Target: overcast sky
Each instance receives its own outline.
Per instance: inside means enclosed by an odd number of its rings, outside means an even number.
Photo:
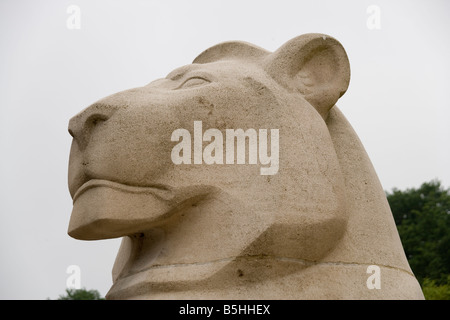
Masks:
[[[112,284],[111,269],[120,243],[119,239],[99,241],[79,241],[68,237],[67,230],[72,204],[67,185],[67,169],[71,138],[67,131],[68,122],[71,117],[98,99],[121,90],[144,85],[157,78],[164,77],[174,68],[190,63],[203,50],[222,41],[243,40],[273,51],[293,37],[310,32],[326,33],[338,39],[347,51],[352,71],[350,86],[346,94],[338,101],[338,105],[359,135],[374,165],[384,189],[418,187],[421,183],[438,178],[446,188],[450,186],[450,125],[450,2],[445,0],[397,1],[315,1],[206,1],[124,1],[1,0],[0,5],[0,231],[0,299],[55,299],[66,290],[67,267],[74,264],[81,268],[81,287],[98,290],[104,296]],[[80,10],[79,29],[69,29],[77,23],[67,11],[69,5],[76,5]]]

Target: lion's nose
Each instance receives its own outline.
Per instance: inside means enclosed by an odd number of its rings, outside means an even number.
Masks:
[[[68,130],[70,135],[76,140],[79,146],[80,150],[84,149],[88,143],[93,129],[101,123],[108,120],[113,114],[117,111],[118,107],[111,105],[99,103],[96,103],[85,109],[70,119],[69,124]]]

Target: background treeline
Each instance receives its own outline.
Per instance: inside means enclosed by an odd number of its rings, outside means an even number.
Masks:
[[[434,180],[423,184],[418,188],[413,188],[402,191],[395,189],[387,193],[387,198],[391,208],[408,261],[423,290],[426,299],[435,300],[450,300],[450,189],[444,189],[440,181]]]

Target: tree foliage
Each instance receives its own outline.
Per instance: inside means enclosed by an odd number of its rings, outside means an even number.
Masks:
[[[89,290],[89,291],[84,288],[80,289],[66,289],[66,294],[64,295],[60,295],[58,299],[59,300],[103,300],[105,299],[101,297],[100,293],[96,290]]]
[[[450,285],[450,190],[442,187],[440,181],[434,180],[422,184],[420,188],[413,188],[402,191],[394,188],[387,196],[407,258],[412,269],[423,289],[424,293],[429,292],[434,297],[442,297],[447,291],[447,299],[450,299],[449,289]],[[439,294],[435,289],[439,288]]]
[[[441,285],[436,284],[436,281],[425,278],[424,282],[423,280],[422,288],[424,295],[427,300],[450,300],[450,284],[445,284]],[[450,283],[450,279],[449,282]]]

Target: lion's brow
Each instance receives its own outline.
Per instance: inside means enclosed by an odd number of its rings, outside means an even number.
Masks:
[[[188,71],[192,70],[193,66],[191,65],[185,65],[187,66],[183,66],[174,70],[167,75],[166,79],[177,80],[183,77]]]

